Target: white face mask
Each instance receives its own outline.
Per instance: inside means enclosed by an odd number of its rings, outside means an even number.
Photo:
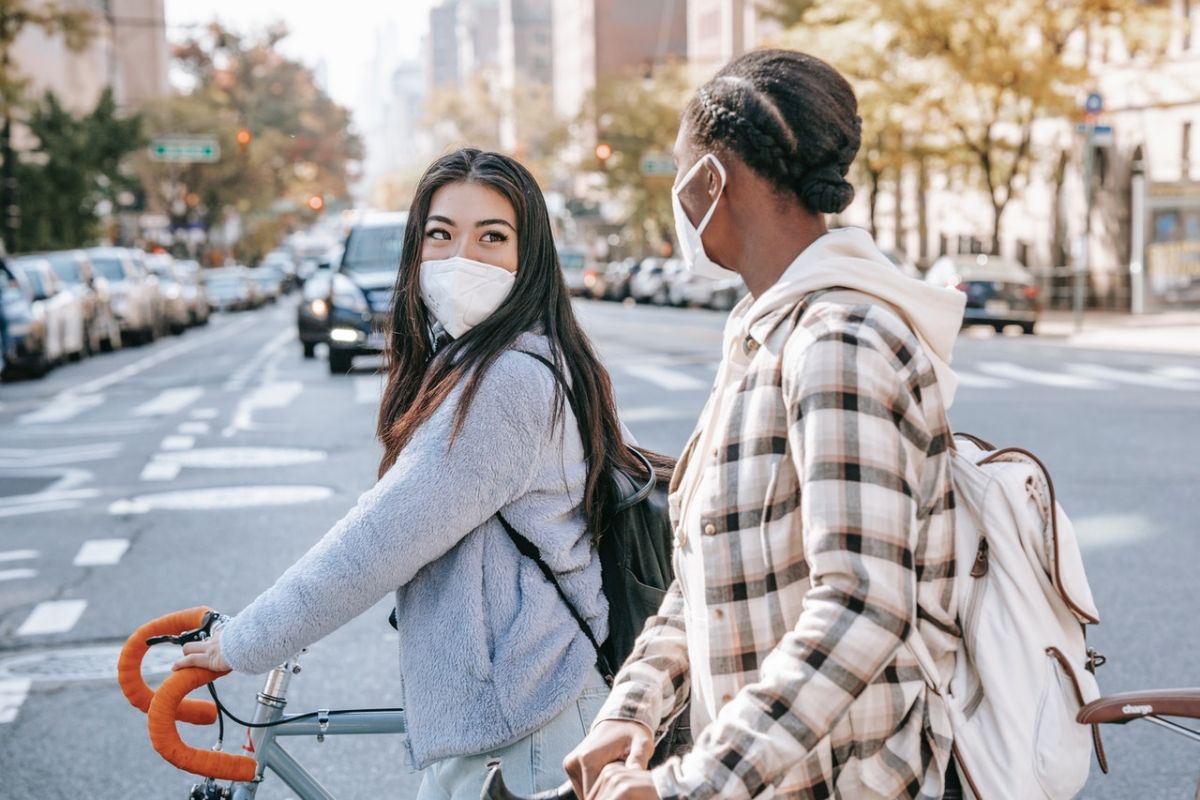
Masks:
[[[515,282],[516,274],[498,267],[461,257],[422,262],[420,269],[420,286],[422,299],[432,316],[456,339],[485,320],[495,312],[511,293]]]
[[[726,183],[726,175],[724,167],[718,158],[711,153],[703,156],[696,163],[672,189],[673,213],[677,237],[683,262],[687,269],[696,275],[714,279],[737,278],[738,274],[715,263],[706,253],[702,240],[702,234],[714,213]],[[697,175],[704,164],[711,161],[722,180],[716,197],[698,225],[693,225],[684,210],[680,198],[680,191]]]

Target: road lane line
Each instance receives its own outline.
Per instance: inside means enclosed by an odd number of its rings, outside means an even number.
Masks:
[[[1123,370],[1100,365],[1088,364],[1072,364],[1067,367],[1072,373],[1101,380],[1110,380],[1115,382],[1142,386],[1180,391],[1200,391],[1200,383],[1191,383],[1174,379],[1160,375]]]
[[[117,565],[129,547],[129,540],[116,538],[114,539],[101,539],[85,541],[73,562],[74,566],[98,566]]]
[[[297,333],[292,327],[282,331],[276,336],[265,344],[253,357],[234,373],[226,383],[224,389],[234,391],[244,389],[261,372],[266,364],[275,354],[292,341],[296,339]]]
[[[182,434],[195,435],[202,435],[210,433],[210,425],[206,422],[184,422],[179,425],[177,431]]]
[[[703,390],[710,388],[709,384],[703,382],[690,375],[671,369],[654,365],[628,365],[620,367],[622,371],[637,378],[647,381],[670,391]]]
[[[0,570],[0,582],[14,580],[31,578],[36,576],[37,572],[31,569],[23,568],[22,569]]]
[[[87,606],[87,600],[62,600],[60,601],[47,601],[38,604],[17,631],[17,636],[30,636],[69,632],[80,619]]]
[[[31,679],[2,679],[0,683],[0,724],[5,724],[13,722],[27,697],[32,683]]]
[[[45,501],[16,506],[8,506],[0,508],[0,518],[75,509],[82,504],[78,501]]]
[[[697,416],[698,412],[691,412],[683,409],[659,406],[661,407],[648,407],[636,408],[621,412],[619,416],[621,421],[627,424],[673,419],[680,419]]]
[[[1021,382],[1061,388],[1098,390],[1105,390],[1114,388],[1109,384],[1089,378],[1072,375],[1034,370],[1009,362],[986,362],[977,365],[978,369],[995,377],[1005,378]]]
[[[204,391],[203,387],[179,387],[164,390],[157,396],[134,409],[133,416],[140,417],[164,416],[177,413],[195,402],[203,395]]]
[[[190,416],[191,418],[199,420],[211,420],[216,418],[219,414],[218,410],[214,408],[203,408],[201,409],[195,409],[191,411]]]
[[[22,425],[59,423],[67,421],[86,411],[103,404],[104,400],[104,395],[72,396],[64,396],[60,395],[51,400],[49,404],[35,411],[24,414],[17,418],[18,424]]]
[[[961,386],[973,388],[981,388],[1004,389],[1011,388],[1015,385],[1010,381],[997,378],[993,378],[965,371],[955,370],[955,373]]]
[[[124,447],[121,443],[96,443],[94,444],[59,448],[25,449],[0,449],[0,468],[34,468],[58,466],[97,460],[103,460],[116,457]]]
[[[39,552],[31,549],[23,549],[25,550],[0,551],[0,562],[4,562],[22,560],[30,560],[38,557]]]
[[[161,445],[161,450],[174,451],[191,449],[195,443],[195,439],[193,436],[181,435],[170,435],[163,439]]]
[[[1162,367],[1154,370],[1154,373],[1163,377],[1178,380],[1193,380],[1200,381],[1200,369],[1183,366],[1173,366],[1169,367]]]
[[[165,481],[174,480],[178,475],[181,469],[180,465],[165,461],[153,460],[144,467],[140,475],[140,479],[144,481]]]
[[[253,428],[253,414],[258,409],[279,409],[287,407],[303,392],[303,383],[294,380],[274,383],[269,383],[258,387],[246,397],[240,400],[232,423],[223,430],[222,435],[226,437],[232,436],[239,430],[249,430]]]

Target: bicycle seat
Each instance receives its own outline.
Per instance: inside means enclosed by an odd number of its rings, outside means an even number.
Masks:
[[[1084,724],[1123,723],[1150,715],[1195,718],[1200,720],[1200,687],[1122,693],[1099,698],[1083,707],[1077,715],[1077,722]]]

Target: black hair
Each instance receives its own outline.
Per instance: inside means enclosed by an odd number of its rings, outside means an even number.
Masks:
[[[844,210],[855,196],[853,187],[845,178],[861,144],[861,119],[857,113],[857,101],[851,85],[830,65],[812,56],[789,50],[765,49],[749,52],[725,65],[690,101],[683,115],[693,142],[707,150],[732,152],[754,171],[770,181],[783,196],[794,196],[812,213],[835,213]]]

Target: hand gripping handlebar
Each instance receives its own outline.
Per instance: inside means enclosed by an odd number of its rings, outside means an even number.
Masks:
[[[146,623],[131,635],[123,647],[118,662],[118,681],[126,697],[133,706],[147,713],[151,741],[157,751],[168,761],[183,770],[209,778],[249,781],[255,777],[256,763],[253,758],[192,748],[183,743],[175,727],[178,721],[202,725],[212,724],[217,718],[217,706],[211,701],[186,699],[187,694],[225,674],[197,668],[188,668],[172,673],[157,691],[150,689],[141,675],[141,663],[150,645],[164,641],[178,643],[199,640],[198,632],[206,633],[216,615],[208,608],[198,607],[172,613]]]

